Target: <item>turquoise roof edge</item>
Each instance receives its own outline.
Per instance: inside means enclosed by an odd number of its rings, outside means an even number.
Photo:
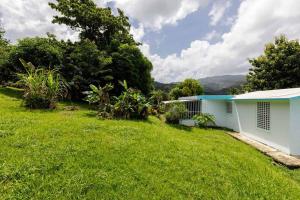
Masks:
[[[200,95],[196,97],[198,98],[196,99],[203,100],[232,100],[234,96],[232,95]]]

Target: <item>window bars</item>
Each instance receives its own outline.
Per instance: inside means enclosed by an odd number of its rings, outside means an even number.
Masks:
[[[201,108],[202,103],[201,100],[195,100],[193,101],[188,101],[182,102],[185,106],[187,110],[187,112],[183,113],[181,117],[181,119],[192,119],[193,117],[194,116],[201,113],[202,109]]]
[[[270,130],[270,102],[257,102],[257,127],[268,131]]]

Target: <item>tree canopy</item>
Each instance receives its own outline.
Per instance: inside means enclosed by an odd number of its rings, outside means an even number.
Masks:
[[[10,71],[7,67],[9,55],[11,50],[11,45],[10,47],[9,42],[4,36],[5,32],[1,27],[0,29],[0,84],[1,84],[8,80],[9,74],[10,76]]]
[[[112,41],[121,43],[132,44],[136,44],[133,38],[129,33],[130,29],[130,24],[128,19],[120,9],[118,9],[118,15],[114,16],[110,8],[105,8],[97,7],[93,0],[56,0],[57,3],[49,3],[50,7],[59,12],[61,15],[54,16],[53,23],[64,24],[71,27],[71,28],[80,32],[80,39],[88,39],[95,42],[100,49],[104,49],[106,50],[113,47]]]
[[[247,77],[247,82],[245,86],[244,85],[244,90],[248,90],[252,91],[261,90],[280,89],[298,87],[300,86],[300,45],[298,40],[289,40],[283,35],[275,38],[275,42],[266,44],[264,52],[261,56],[248,60],[252,66]]]
[[[54,17],[53,23],[64,24],[80,32],[80,39],[85,40],[87,39],[95,44],[98,49],[102,54],[104,53],[108,59],[107,60],[111,59],[111,63],[106,63],[111,71],[112,82],[115,84],[114,91],[117,93],[121,93],[122,89],[117,82],[127,80],[129,86],[139,89],[145,94],[149,94],[153,87],[153,81],[151,77],[152,64],[142,53],[138,47],[139,43],[135,42],[130,32],[130,25],[129,20],[119,8],[118,10],[118,14],[114,15],[110,8],[103,8],[99,7],[91,0],[57,0],[56,3],[48,3],[51,7],[60,13],[60,15]],[[91,81],[94,83],[97,81]]]
[[[14,45],[9,45],[8,41],[4,39],[4,31],[0,30],[0,71],[1,80],[7,82],[12,82],[16,81],[16,73],[23,73],[24,69],[19,60],[20,58],[26,61],[32,63],[39,68],[56,68],[67,81],[73,98],[82,98],[82,92],[87,90],[90,84],[98,86],[112,83],[115,85],[113,93],[120,94],[123,89],[117,82],[126,80],[129,86],[139,90],[148,95],[151,91],[153,87],[153,80],[151,77],[152,64],[143,54],[138,47],[139,43],[135,42],[130,32],[130,23],[128,18],[120,9],[115,16],[110,8],[106,8],[98,7],[93,0],[57,0],[49,3],[50,7],[57,11],[58,15],[54,16],[53,23],[63,24],[68,26],[79,33],[79,40],[75,42],[69,41],[60,41],[56,39],[55,35],[49,34],[45,37],[22,38]]]
[[[178,84],[171,90],[169,95],[170,95],[171,98],[176,100],[177,99],[180,97],[188,96],[192,96],[199,95],[203,94],[204,92],[203,88],[198,80],[192,79],[187,79],[182,82]]]

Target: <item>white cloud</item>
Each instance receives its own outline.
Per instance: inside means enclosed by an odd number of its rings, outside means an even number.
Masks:
[[[130,33],[131,33],[136,41],[141,42],[145,34],[144,26],[142,24],[138,24],[140,25],[136,28],[132,26],[131,27]]]
[[[179,20],[183,19],[188,15],[198,10],[202,6],[207,5],[208,0],[110,0],[114,2],[116,6],[124,10],[126,14],[133,18],[137,20],[144,25],[145,28],[150,28],[154,30],[159,30],[163,26],[167,24],[176,24]]]
[[[0,5],[0,12],[1,24],[5,29],[7,33],[7,38],[14,42],[21,37],[32,36],[41,36],[46,34],[46,32],[50,32],[55,34],[61,39],[67,39],[76,40],[79,35],[67,27],[63,25],[51,24],[52,18],[55,13],[48,5],[48,0],[38,0],[40,1],[29,0],[23,1],[25,0],[1,0]]]
[[[207,41],[196,40],[191,43],[190,47],[181,51],[180,55],[172,54],[163,59],[158,55],[150,53],[150,47],[145,44],[142,48],[143,52],[150,58],[154,65],[153,75],[157,81],[168,82],[180,81],[189,77],[198,78],[208,76],[230,74],[238,74],[247,73],[249,66],[247,59],[256,56],[262,53],[265,43],[273,40],[274,36],[281,34],[285,34],[291,39],[300,38],[300,4],[298,0],[263,0],[246,0],[241,2],[236,19],[229,32],[222,35],[222,41],[215,44],[211,44]]]
[[[217,25],[220,20],[221,20],[225,13],[226,9],[227,9],[231,6],[231,2],[228,0],[219,0],[214,3],[212,8],[208,15],[210,16],[211,20],[210,24],[213,26]]]
[[[202,39],[206,40],[210,40],[208,41],[219,38],[221,35],[220,33],[219,33],[215,30],[212,31],[206,34],[204,38]]]

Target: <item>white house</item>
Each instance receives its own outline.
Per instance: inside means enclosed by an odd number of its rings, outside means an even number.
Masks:
[[[216,126],[225,127],[233,130],[255,140],[280,150],[288,154],[295,155],[300,155],[300,88],[295,88],[291,89],[287,89],[264,91],[253,92],[235,96],[225,95],[205,95],[179,98],[179,101],[183,101],[191,114],[185,115],[179,123],[187,125],[194,125],[194,121],[192,119],[192,115],[200,112],[213,114],[216,119]]]

